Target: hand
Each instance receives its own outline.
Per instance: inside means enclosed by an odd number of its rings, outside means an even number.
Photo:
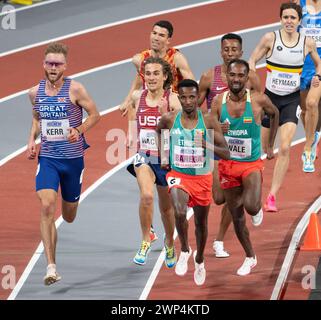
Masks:
[[[170,166],[169,163],[168,158],[164,157],[166,158],[162,158],[161,161],[161,169],[169,171],[170,170]]]
[[[35,159],[36,155],[36,144],[34,140],[33,140],[29,142],[27,148],[28,159],[31,160]]]
[[[159,111],[162,115],[163,114],[168,112],[168,100],[164,97],[162,97],[160,101],[158,107],[159,107]]]
[[[127,101],[124,102],[124,103],[120,105],[119,109],[122,117],[125,117],[127,114],[128,113],[129,105]]]
[[[77,142],[78,141],[80,137],[80,133],[74,128],[68,128],[69,134],[67,136],[68,141],[71,143]]]
[[[274,158],[274,156],[273,147],[268,146],[266,152],[268,161],[269,160],[270,160]]]
[[[319,78],[317,77],[319,76],[313,76],[311,83],[312,86],[314,87],[318,87],[320,82]]]

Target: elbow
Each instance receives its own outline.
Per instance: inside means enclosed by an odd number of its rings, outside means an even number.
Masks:
[[[230,160],[230,153],[229,149],[226,149],[224,153],[224,160]]]

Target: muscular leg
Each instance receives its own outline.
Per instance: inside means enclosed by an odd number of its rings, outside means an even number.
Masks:
[[[270,191],[271,194],[275,196],[282,184],[287,171],[288,170],[290,153],[290,146],[297,127],[295,123],[290,122],[283,124],[280,128],[280,144],[278,153],[278,157],[275,165],[273,174],[272,185]]]
[[[185,252],[189,252],[188,233],[188,222],[186,218],[187,210],[187,205],[189,197],[189,196],[186,192],[181,189],[177,188],[172,188],[170,192],[173,200],[174,209],[175,213],[175,221],[176,227],[180,241],[181,245],[181,251]]]
[[[197,254],[195,258],[195,261],[200,264],[204,261],[204,251],[208,234],[208,216],[210,205],[206,206],[196,206],[193,208],[194,212],[195,232],[197,248]]]
[[[172,247],[174,242],[173,235],[174,235],[175,225],[174,209],[169,195],[167,187],[165,187],[157,186],[157,188],[159,199],[159,206],[161,214],[162,221],[164,226],[166,237],[166,244],[168,247]]]
[[[242,180],[243,188],[243,203],[244,207],[248,213],[252,216],[256,215],[261,209],[262,205],[261,201],[262,191],[262,179],[261,172],[259,171],[255,171],[253,172],[252,172],[248,175]]]
[[[224,193],[220,186],[218,170],[218,162],[216,159],[214,162],[213,180],[212,195],[214,202],[218,205],[225,203]],[[218,234],[216,238],[217,241],[223,241],[225,235],[232,221],[232,217],[228,209],[226,204],[224,204],[224,205],[221,211],[221,217],[219,229]]]
[[[306,101],[305,99],[306,105],[306,111],[304,117],[304,121],[306,136],[306,142],[304,147],[304,151],[311,151],[311,147],[313,143],[314,139],[314,133],[315,133],[318,121],[318,107],[321,94],[320,88],[311,86],[306,96]],[[301,93],[301,97],[302,99],[302,95]]]
[[[41,213],[40,230],[48,265],[55,264],[55,254],[57,239],[57,233],[55,225],[54,215],[56,210],[57,192],[51,189],[43,189],[37,192],[37,194],[41,203]]]
[[[152,222],[153,215],[154,195],[154,188],[155,176],[151,168],[147,165],[144,164],[139,167],[135,169],[138,184],[140,191],[140,196],[139,211],[140,221],[142,233],[142,239],[147,242],[150,242],[150,229]]]
[[[244,213],[243,202],[243,187],[234,187],[236,188],[226,189],[224,191],[225,198],[229,209],[232,215],[233,222],[235,231],[238,238],[245,252],[247,257],[254,257],[255,255],[249,236],[249,232],[246,226],[246,221]]]

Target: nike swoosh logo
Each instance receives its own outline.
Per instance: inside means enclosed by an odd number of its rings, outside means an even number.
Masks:
[[[47,99],[48,98],[40,99],[39,97],[39,103],[41,103]]]
[[[226,89],[228,87],[216,87],[216,90],[219,91]]]
[[[144,113],[144,112],[148,110],[149,109],[140,109],[140,112]]]
[[[76,196],[78,197],[75,197],[75,200],[78,200],[80,196]]]

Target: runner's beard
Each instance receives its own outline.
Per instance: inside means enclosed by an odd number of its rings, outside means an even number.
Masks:
[[[57,82],[63,77],[63,72],[61,72],[56,75],[54,80],[53,81],[49,72],[45,71],[45,74],[47,79],[50,83],[54,85]]]

